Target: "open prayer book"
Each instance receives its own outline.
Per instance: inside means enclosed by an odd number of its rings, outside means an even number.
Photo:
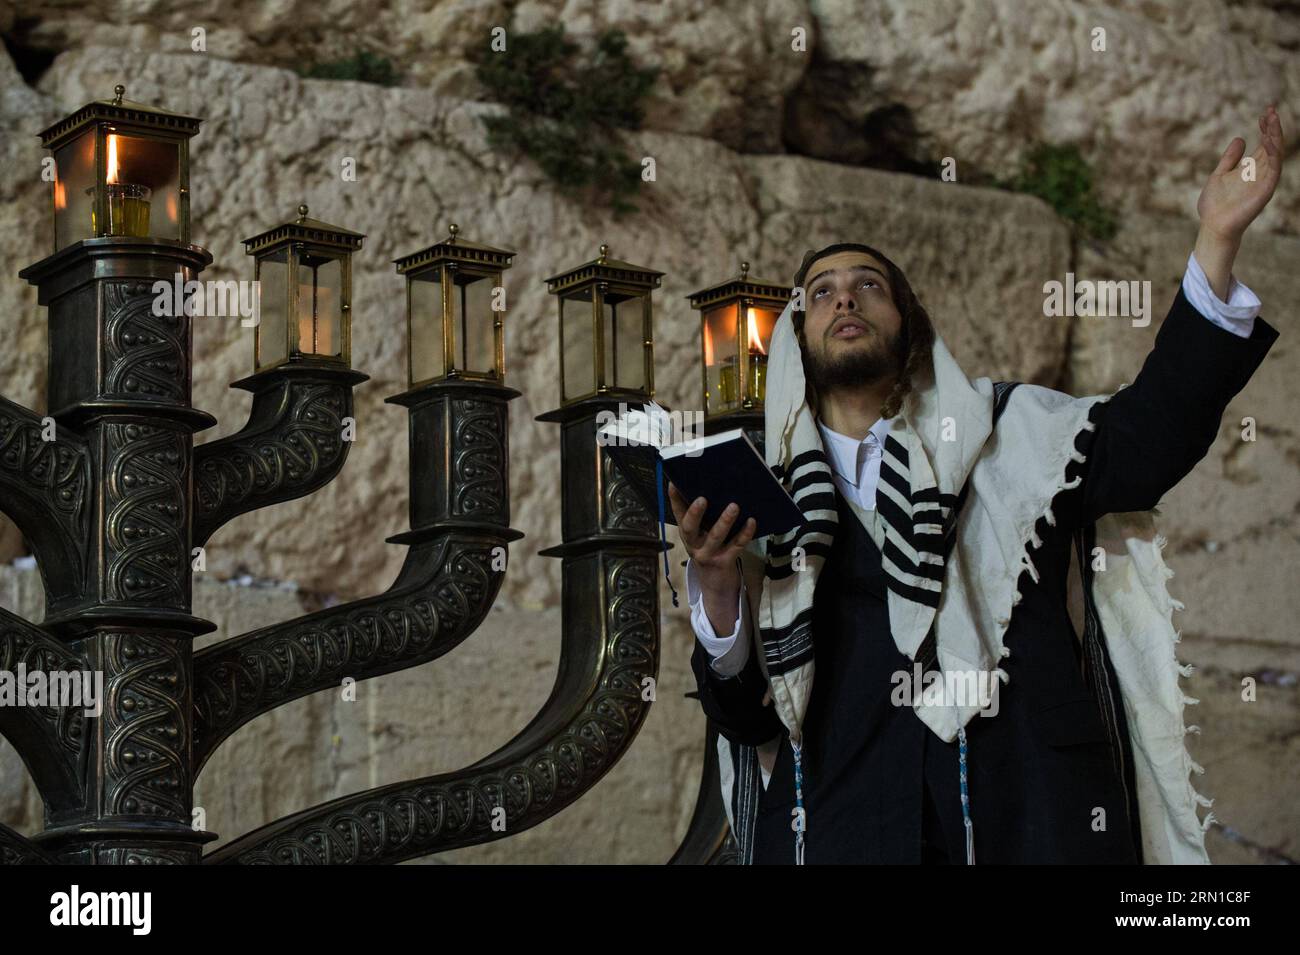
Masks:
[[[712,526],[729,503],[736,502],[740,511],[727,539],[739,532],[749,517],[756,520],[755,538],[787,532],[803,523],[802,512],[778,481],[743,430],[735,429],[707,437],[675,434],[675,417],[654,401],[642,408],[629,409],[621,417],[597,430],[597,442],[606,449],[642,501],[661,522],[676,524],[668,499],[668,478],[688,503],[703,495],[708,502],[701,526],[706,529]]]

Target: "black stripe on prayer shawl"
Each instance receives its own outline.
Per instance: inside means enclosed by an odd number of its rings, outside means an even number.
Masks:
[[[909,502],[913,501],[910,487],[906,476],[891,467],[883,466],[883,461],[879,476],[880,481],[889,485],[902,497]]]
[[[800,612],[789,625],[776,628],[764,637],[764,653],[769,673],[783,674],[802,665],[813,657],[813,645],[811,637],[811,627],[813,616],[813,608],[809,607]]]
[[[817,448],[804,452],[798,455],[791,461],[788,469],[788,473],[793,474],[802,468],[811,464],[819,464],[828,468],[827,460],[823,452]]]
[[[895,457],[898,461],[902,468],[906,469],[909,465],[909,461],[908,452],[900,442],[891,433],[886,436],[884,446],[884,450]]]
[[[810,486],[824,484],[827,479],[827,475],[819,471],[814,470],[801,475],[793,481],[789,489],[789,493],[793,497],[800,491]]]
[[[893,529],[901,539],[915,550],[915,546],[913,542],[913,530],[909,519],[901,510],[895,502],[886,495],[878,494],[876,504],[877,510],[886,523]]]
[[[897,577],[891,575],[888,581],[890,590],[911,601],[935,609],[939,608],[940,592],[917,588],[901,582]]]
[[[937,503],[943,506],[950,507],[956,502],[958,495],[941,492],[938,487],[917,490],[911,494],[911,498],[914,502]]]
[[[823,493],[815,493],[807,496],[797,502],[801,511],[811,519],[810,511],[833,511],[835,507],[835,499],[833,486],[827,481],[827,487],[831,489]]]
[[[784,565],[770,566],[765,570],[765,576],[770,580],[780,580],[785,579],[800,571],[796,570],[793,561]],[[819,556],[824,559],[828,557],[831,551],[832,545],[828,543],[809,542],[809,543],[801,545],[806,556]]]
[[[769,543],[767,553],[768,559],[777,559],[789,556],[798,543],[798,538],[803,534],[824,534],[832,537],[836,531],[838,526],[837,522],[825,520],[811,520],[800,526],[798,534],[792,536],[788,539],[782,539]]]
[[[914,578],[923,578],[938,583],[943,580],[944,572],[944,565],[922,561],[918,563],[911,560],[891,541],[886,538],[883,554],[900,570]]]

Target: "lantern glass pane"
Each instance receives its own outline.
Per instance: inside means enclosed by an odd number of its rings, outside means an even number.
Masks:
[[[602,310],[604,349],[605,380],[606,386],[643,391],[646,387],[645,364],[644,301],[641,296],[609,292],[602,297]]]
[[[561,296],[561,350],[563,366],[563,400],[569,400],[591,394],[596,390],[593,319],[591,289],[587,288]]]
[[[408,284],[410,297],[410,320],[411,382],[413,386],[445,375],[445,368],[441,285],[439,269],[416,277],[411,277]]]
[[[288,250],[282,249],[257,259],[256,276],[258,283],[258,321],[256,366],[260,368],[272,366],[288,357],[287,326],[288,268]]]
[[[455,297],[457,312],[457,326],[455,332],[461,369],[476,375],[495,375],[495,323],[497,315],[492,309],[493,290],[499,277],[460,274],[457,278],[457,293]]]
[[[179,143],[110,132],[106,137],[106,180],[108,221],[98,234],[120,234],[176,239],[181,238]]]
[[[739,306],[735,303],[705,311],[703,319],[703,338],[704,360],[707,388],[705,399],[705,413],[717,413],[739,407],[741,397],[738,386],[738,339],[737,318]]]
[[[768,308],[750,307],[746,309],[747,325],[746,333],[748,354],[747,395],[752,400],[760,402],[765,399],[765,389],[768,351],[774,326],[778,316],[777,312]]]
[[[93,208],[93,193],[95,182],[94,147],[95,131],[91,129],[55,151],[55,181],[53,185],[53,195],[55,214],[55,251],[94,235]]]
[[[298,277],[298,317],[299,353],[306,355],[334,358],[342,358],[342,263],[340,259],[305,253],[299,260]]]

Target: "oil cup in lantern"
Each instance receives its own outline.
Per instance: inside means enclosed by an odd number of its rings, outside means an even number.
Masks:
[[[496,293],[502,286],[502,272],[510,266],[514,252],[466,241],[458,236],[459,227],[452,222],[448,239],[395,261],[396,271],[407,279],[408,375],[411,388],[434,381],[459,378],[504,381],[504,298]]]
[[[40,133],[42,145],[53,153],[54,163],[53,189],[55,252],[83,239],[112,236],[151,238],[190,243],[188,160],[188,140],[197,133],[202,120],[124,100],[125,87],[117,85],[114,99],[91,102]]]
[[[548,291],[559,298],[561,406],[599,395],[645,400],[653,396],[652,290],[658,287],[663,273],[609,258],[607,245],[601,245],[599,258],[547,279]]]
[[[258,284],[259,319],[255,334],[255,370],[261,371],[289,361],[322,361],[350,367],[351,287],[351,255],[360,248],[364,235],[309,218],[307,205],[298,206],[299,217],[244,241],[246,253],[255,256],[255,279]]]
[[[700,311],[703,358],[703,394],[706,419],[735,412],[761,410],[765,396],[767,355],[775,322],[789,298],[791,288],[750,278],[748,274],[749,263],[743,262],[740,277],[692,294],[689,298],[692,307]]]

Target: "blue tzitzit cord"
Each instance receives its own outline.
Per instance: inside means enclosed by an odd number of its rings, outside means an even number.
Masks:
[[[663,490],[664,484],[662,460],[656,456],[656,479],[658,514],[661,542],[663,549],[664,575],[672,596],[672,601],[674,608],[679,606],[677,593],[671,582],[666,538],[665,504]]]
[[[973,824],[970,812],[970,801],[968,791],[967,762],[967,742],[965,728],[961,727],[958,732],[959,749],[960,784],[960,795],[966,838],[966,847],[967,865],[975,865],[973,839]]]
[[[796,805],[792,827],[796,833],[795,848],[795,865],[804,865],[806,815],[803,804],[802,784],[803,780],[801,760],[801,743],[791,742],[794,761],[794,777],[795,783]]]

